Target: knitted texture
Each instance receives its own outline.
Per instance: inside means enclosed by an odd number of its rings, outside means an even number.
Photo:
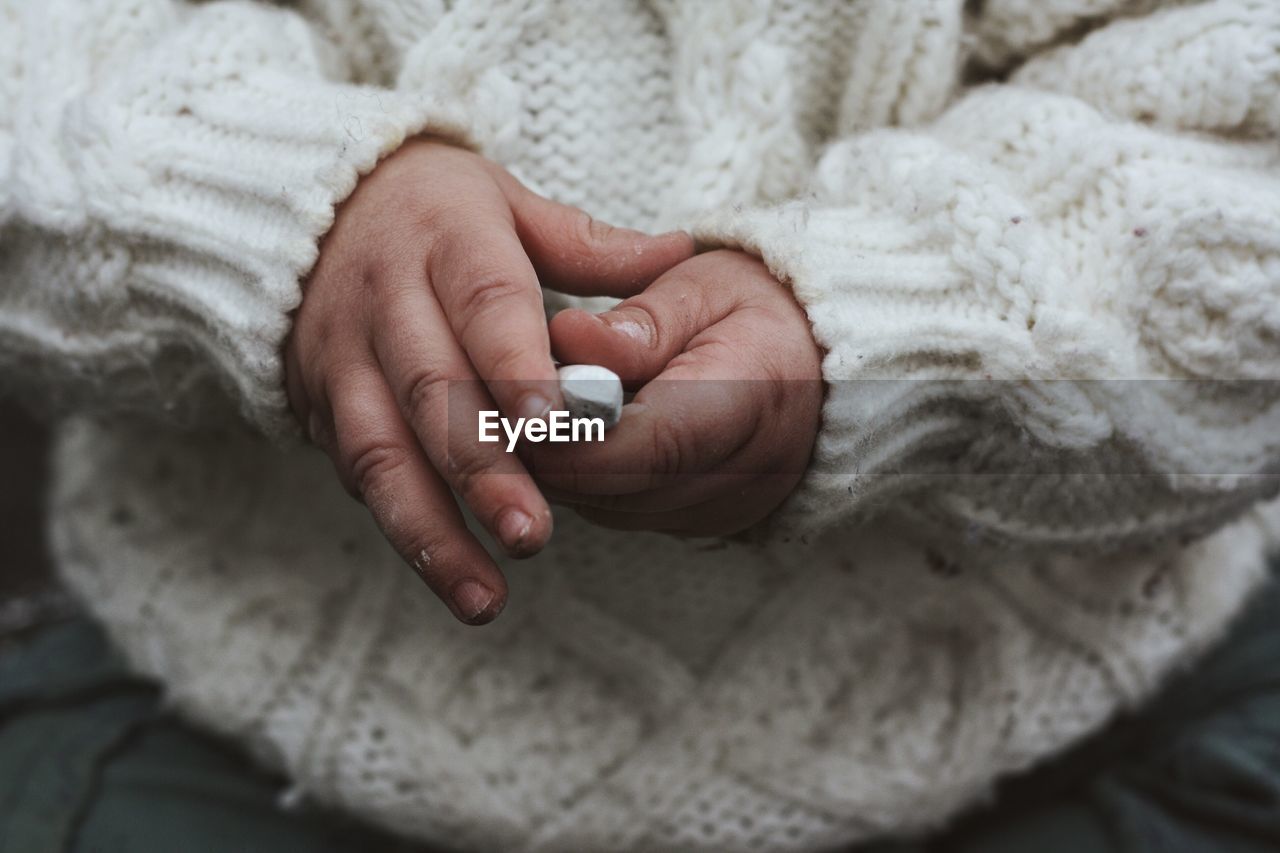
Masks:
[[[1266,573],[1264,551],[1280,544],[1280,504],[1256,511],[1198,543],[1102,560],[933,551],[916,546],[913,526],[889,518],[819,543],[763,548],[604,531],[560,513],[552,549],[523,564],[500,560],[512,588],[503,617],[481,631],[462,626],[406,571],[359,508],[334,489],[328,460],[304,448],[287,452],[232,434],[201,439],[141,428],[108,430],[81,423],[66,429],[59,444],[54,551],[65,573],[140,671],[166,680],[176,710],[250,746],[260,761],[289,773],[302,793],[451,849],[486,851],[802,851],[836,849],[864,838],[929,830],[989,791],[993,779],[1054,753],[1151,693],[1163,675],[1211,642]]]
[[[471,850],[812,850],[935,828],[1005,775],[1059,750],[1150,694],[1163,675],[1214,640],[1263,575],[1263,553],[1280,543],[1277,474],[1280,452],[1280,7],[1267,0],[1162,3],[1134,0],[307,0],[279,4],[161,0],[0,0],[0,368],[5,382],[62,410],[146,413],[148,421],[68,422],[58,446],[52,532],[62,570],[140,670],[162,678],[182,713],[241,740],[313,796],[426,840]],[[708,544],[604,532],[565,516],[546,555],[509,569],[511,604],[493,627],[464,629],[420,589],[314,451],[269,446],[240,427],[177,433],[174,428],[233,408],[259,433],[289,431],[278,354],[318,241],[356,181],[408,135],[427,130],[478,148],[548,195],[623,226],[694,228],[702,244],[756,252],[804,305],[823,350],[829,390],[813,468],[758,542]]]
[[[0,348],[7,382],[42,405],[81,410],[86,406],[168,414],[172,421],[194,423],[211,410],[205,399],[218,384],[235,399],[242,414],[270,433],[289,431],[279,351],[300,296],[299,280],[316,261],[318,240],[332,224],[334,205],[349,194],[358,179],[408,136],[426,129],[459,141],[469,140],[467,113],[427,92],[396,92],[329,82],[310,28],[297,17],[260,5],[215,3],[195,10],[169,2],[15,2],[3,5],[0,140],[5,189],[0,191]]]

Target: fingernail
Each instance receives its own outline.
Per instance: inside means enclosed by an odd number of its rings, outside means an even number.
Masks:
[[[551,408],[551,402],[544,396],[535,393],[526,396],[521,400],[517,408],[517,416],[526,419],[545,419]]]
[[[498,527],[498,532],[504,546],[509,552],[518,552],[532,528],[533,518],[522,510],[512,509],[504,513],[500,520]]]
[[[473,579],[463,579],[454,586],[451,593],[454,610],[463,621],[472,622],[486,610],[494,599],[494,593],[488,587]]]
[[[614,330],[646,346],[650,346],[652,342],[652,331],[647,323],[643,323],[618,312],[609,312],[597,316]]]

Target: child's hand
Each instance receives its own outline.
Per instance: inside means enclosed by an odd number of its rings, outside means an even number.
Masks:
[[[500,571],[467,529],[448,487],[452,487],[508,552],[519,557],[539,551],[552,532],[549,508],[519,461],[498,446],[447,438],[451,416],[457,429],[475,430],[476,410],[498,408],[508,417],[539,415],[560,403],[539,283],[571,293],[634,291],[693,253],[687,235],[653,237],[598,225],[584,214],[534,195],[498,166],[471,152],[427,140],[410,142],[366,177],[339,211],[306,289],[285,354],[290,404],[312,439],[330,454],[346,487],[367,505],[390,542],[464,621],[480,623],[497,616],[507,591]]]
[[[645,384],[603,443],[526,445],[525,452],[535,476],[554,500],[574,506],[585,518],[608,527],[665,531],[689,535],[721,535],[738,531],[765,517],[792,491],[807,466],[818,429],[824,392],[820,350],[812,337],[808,319],[790,294],[759,261],[739,252],[717,251],[683,262],[640,294],[601,316],[574,309],[558,314],[551,323],[552,348],[564,361],[601,364],[614,370],[631,386]]]

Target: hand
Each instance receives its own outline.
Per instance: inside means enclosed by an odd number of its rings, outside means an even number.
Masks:
[[[558,313],[550,325],[553,349],[564,362],[601,364],[617,372],[629,387],[642,386],[620,421],[602,443],[541,444],[525,447],[525,459],[551,499],[573,506],[583,517],[604,526],[628,530],[653,530],[688,535],[728,535],[765,518],[793,490],[807,467],[818,429],[824,392],[820,351],[803,310],[760,261],[739,252],[717,251],[688,260],[665,274],[643,292],[600,316],[576,309]]]
[[[572,293],[639,288],[692,253],[691,238],[682,234],[653,237],[597,224],[583,213],[534,195],[498,166],[473,153],[431,140],[410,141],[367,176],[341,207],[308,282],[286,350],[288,392],[293,410],[314,442],[330,455],[346,488],[366,504],[388,540],[463,622],[480,623],[493,619],[505,603],[506,583],[493,561],[466,528],[450,486],[509,554],[524,557],[542,548],[552,531],[549,508],[517,458],[497,446],[448,438],[450,427],[475,431],[478,410],[499,408],[507,417],[540,416],[560,401],[539,284]]]

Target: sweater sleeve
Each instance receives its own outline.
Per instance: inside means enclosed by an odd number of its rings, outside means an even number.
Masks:
[[[53,410],[122,410],[182,421],[201,418],[209,400],[232,401],[251,424],[272,435],[292,430],[284,394],[281,347],[300,297],[299,282],[317,258],[319,241],[358,179],[410,135],[426,131],[467,143],[471,129],[454,100],[351,83],[353,62],[296,12],[259,2],[190,3],[179,0],[0,0],[0,386]]]
[[[970,89],[928,124],[869,132],[838,140],[821,157],[806,197],[774,206],[727,209],[709,216],[697,231],[702,242],[758,253],[803,304],[825,356],[828,400],[811,470],[778,517],[781,528],[812,535],[889,508],[913,515],[921,530],[949,541],[1079,550],[1123,547],[1205,532],[1277,490],[1280,467],[1280,70],[1280,6],[1267,0],[1222,0],[1115,20],[1073,43],[1035,52],[1002,82]],[[995,0],[987,5],[1016,21],[1034,18],[1031,3]],[[1028,39],[1000,41],[991,54],[1016,54],[1018,44],[1052,35],[1032,27]]]

